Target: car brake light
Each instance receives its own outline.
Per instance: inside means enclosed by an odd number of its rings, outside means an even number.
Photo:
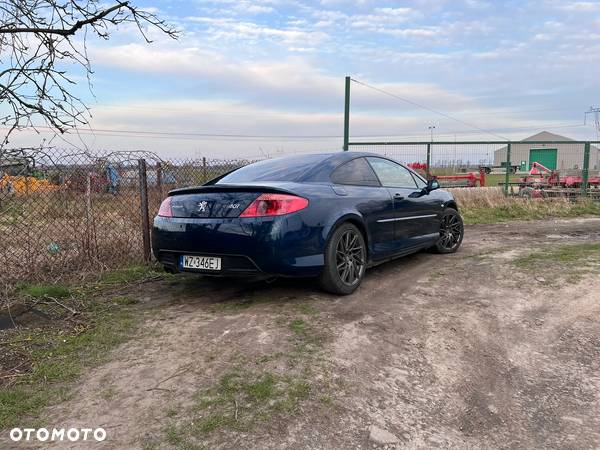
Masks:
[[[173,217],[171,205],[171,197],[167,197],[161,204],[158,212],[158,216],[163,217]]]
[[[266,193],[261,195],[256,199],[241,213],[239,217],[252,217],[275,216],[288,214],[299,211],[307,207],[309,203],[307,199],[293,195],[281,194],[272,194]]]

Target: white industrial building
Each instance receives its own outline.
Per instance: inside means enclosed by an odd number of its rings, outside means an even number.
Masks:
[[[522,171],[529,170],[533,162],[537,162],[553,170],[566,171],[576,169],[581,170],[583,166],[584,150],[584,144],[578,143],[568,143],[574,139],[544,131],[543,131],[511,145],[511,161],[513,165],[519,165]],[[590,169],[595,170],[600,169],[600,149],[592,145],[590,148],[590,161],[589,165]],[[505,165],[507,146],[497,149],[494,153],[494,165],[497,166]],[[556,141],[565,141],[559,143]]]

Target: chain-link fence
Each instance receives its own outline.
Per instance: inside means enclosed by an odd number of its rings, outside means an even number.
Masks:
[[[0,259],[2,266],[0,273],[0,284],[28,280],[70,277],[143,260],[149,251],[148,233],[149,221],[157,211],[162,199],[170,189],[203,183],[213,178],[250,162],[246,160],[211,160],[207,159],[166,161],[149,152],[75,152],[54,148],[1,150],[0,157]]]
[[[526,196],[578,196],[584,194],[596,198],[600,197],[600,142],[568,141],[531,141],[513,142],[496,141],[478,142],[350,142],[349,149],[355,151],[368,151],[389,156],[419,171],[426,176],[436,176],[443,187],[501,186],[507,194]]]
[[[253,161],[243,159],[227,160],[209,159],[165,160],[150,152],[75,152],[53,148],[1,150],[0,159],[0,283],[75,276],[150,258],[149,228],[151,220],[168,191],[174,188],[200,184]],[[600,144],[595,142],[556,141],[530,142],[478,142],[350,143],[350,149],[373,152],[389,156],[428,176],[437,176],[443,187],[474,186],[500,187],[509,194],[532,197],[588,195],[600,199]]]

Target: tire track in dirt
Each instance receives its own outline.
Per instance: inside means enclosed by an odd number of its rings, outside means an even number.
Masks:
[[[368,427],[375,424],[399,437],[398,448],[462,447],[477,448],[596,448],[600,443],[600,399],[600,366],[599,274],[588,274],[578,285],[562,284],[552,287],[536,282],[532,274],[510,274],[511,259],[559,243],[600,242],[600,219],[577,219],[468,227],[461,252],[451,255],[417,254],[371,269],[359,290],[349,297],[331,297],[305,281],[282,280],[272,284],[256,283],[235,286],[230,283],[203,280],[149,285],[139,294],[146,317],[141,336],[114,351],[109,362],[87,373],[78,384],[71,399],[47,410],[45,415],[56,425],[107,426],[109,441],[102,448],[141,448],[146,442],[158,442],[164,449],[173,447],[165,440],[164,431],[168,409],[175,406],[185,411],[199,391],[214,384],[241,355],[249,362],[290,349],[289,321],[300,316],[328,335],[323,344],[322,362],[310,376],[315,386],[326,386],[332,403],[325,406],[313,394],[291,414],[247,432],[228,431],[207,437],[210,448],[369,448]],[[275,359],[273,370],[292,372],[298,369]]]

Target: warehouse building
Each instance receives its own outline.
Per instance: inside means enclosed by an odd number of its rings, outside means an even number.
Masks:
[[[543,131],[511,145],[511,161],[513,165],[519,165],[522,172],[530,169],[533,162],[537,162],[545,166],[550,169],[562,171],[577,170],[581,170],[583,165],[584,149],[584,144],[567,143],[574,139],[544,131]],[[595,170],[599,169],[600,161],[600,149],[592,145],[590,148],[590,161],[589,165],[590,169]],[[505,146],[498,149],[494,152],[494,166],[505,166],[507,147]],[[556,141],[566,141],[557,144]]]

